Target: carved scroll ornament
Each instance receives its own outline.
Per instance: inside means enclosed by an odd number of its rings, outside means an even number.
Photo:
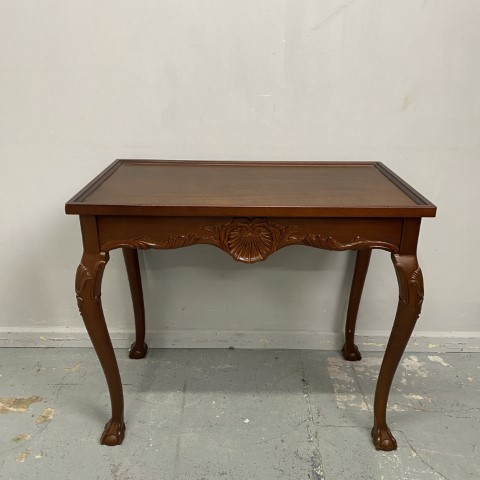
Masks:
[[[143,237],[135,238],[131,240],[127,240],[107,242],[103,247],[107,250],[122,247],[142,249],[147,249],[151,248],[160,249],[174,249],[193,245],[199,243],[199,237],[194,234],[183,234],[176,236],[170,236],[164,241],[160,242],[156,242],[147,237]]]
[[[394,252],[398,252],[398,248],[394,245],[387,242],[366,240],[358,236],[350,241],[345,242],[341,242],[331,236],[325,237],[321,235],[307,234],[302,238],[301,243],[305,245],[328,250],[342,251],[347,250],[359,250],[376,248],[383,249]]]

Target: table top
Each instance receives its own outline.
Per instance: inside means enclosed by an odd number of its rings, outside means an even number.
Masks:
[[[214,216],[241,216],[256,217],[260,216],[331,217],[434,217],[437,208],[380,162],[254,162],[135,160],[116,160],[69,201],[65,208],[67,214],[96,215]]]

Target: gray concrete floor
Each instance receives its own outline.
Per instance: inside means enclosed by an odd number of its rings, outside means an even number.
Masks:
[[[396,452],[376,452],[370,440],[374,388],[382,354],[363,352],[364,358],[360,363],[346,363],[336,352],[284,350],[150,350],[146,359],[138,361],[128,360],[126,350],[116,351],[124,384],[127,430],[123,446],[103,447],[98,441],[103,425],[109,419],[109,400],[103,376],[93,349],[0,349],[0,479],[154,479],[237,480],[300,479],[304,480],[419,479],[479,480],[480,474],[480,354],[405,354],[392,388],[388,422],[400,446]]]

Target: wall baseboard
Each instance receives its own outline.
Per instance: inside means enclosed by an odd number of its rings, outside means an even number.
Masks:
[[[229,348],[227,347],[254,349],[301,349],[340,350],[343,343],[343,333],[307,331],[223,331],[201,330],[163,330],[148,332],[147,341],[150,348]],[[91,342],[85,330],[80,328],[30,329],[2,327],[0,331],[0,348],[9,347],[91,347]],[[480,332],[449,332],[414,332],[407,348],[407,352],[480,352]],[[389,337],[389,332],[378,331],[372,332],[360,332],[357,336],[357,341],[360,351],[384,351]],[[110,334],[114,348],[128,348],[134,337],[134,332],[125,330],[118,331],[112,330]]]

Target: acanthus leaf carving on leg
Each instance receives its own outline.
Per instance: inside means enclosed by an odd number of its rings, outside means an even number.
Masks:
[[[97,253],[91,254],[85,252],[77,269],[75,281],[75,289],[78,307],[81,314],[83,317],[83,309],[85,301],[85,294],[90,295],[92,300],[95,302],[99,301],[101,294],[101,275],[109,258],[107,253]],[[90,281],[94,284],[90,287],[89,285]]]
[[[421,309],[423,304],[424,294],[424,287],[422,270],[418,267],[412,275],[409,281],[411,288],[415,290],[415,295],[411,295],[411,299],[412,298],[416,299],[418,310],[419,308],[419,314],[421,313]]]
[[[75,280],[75,288],[77,303],[78,308],[81,315],[83,315],[82,311],[84,302],[82,295],[82,293],[87,283],[87,282],[91,281],[91,275],[88,269],[81,263],[80,263],[77,269]]]
[[[424,296],[424,288],[423,275],[418,263],[416,256],[401,256],[392,254],[392,260],[394,264],[400,288],[399,296],[401,301],[407,304],[411,307],[418,310],[418,314],[420,314]]]

